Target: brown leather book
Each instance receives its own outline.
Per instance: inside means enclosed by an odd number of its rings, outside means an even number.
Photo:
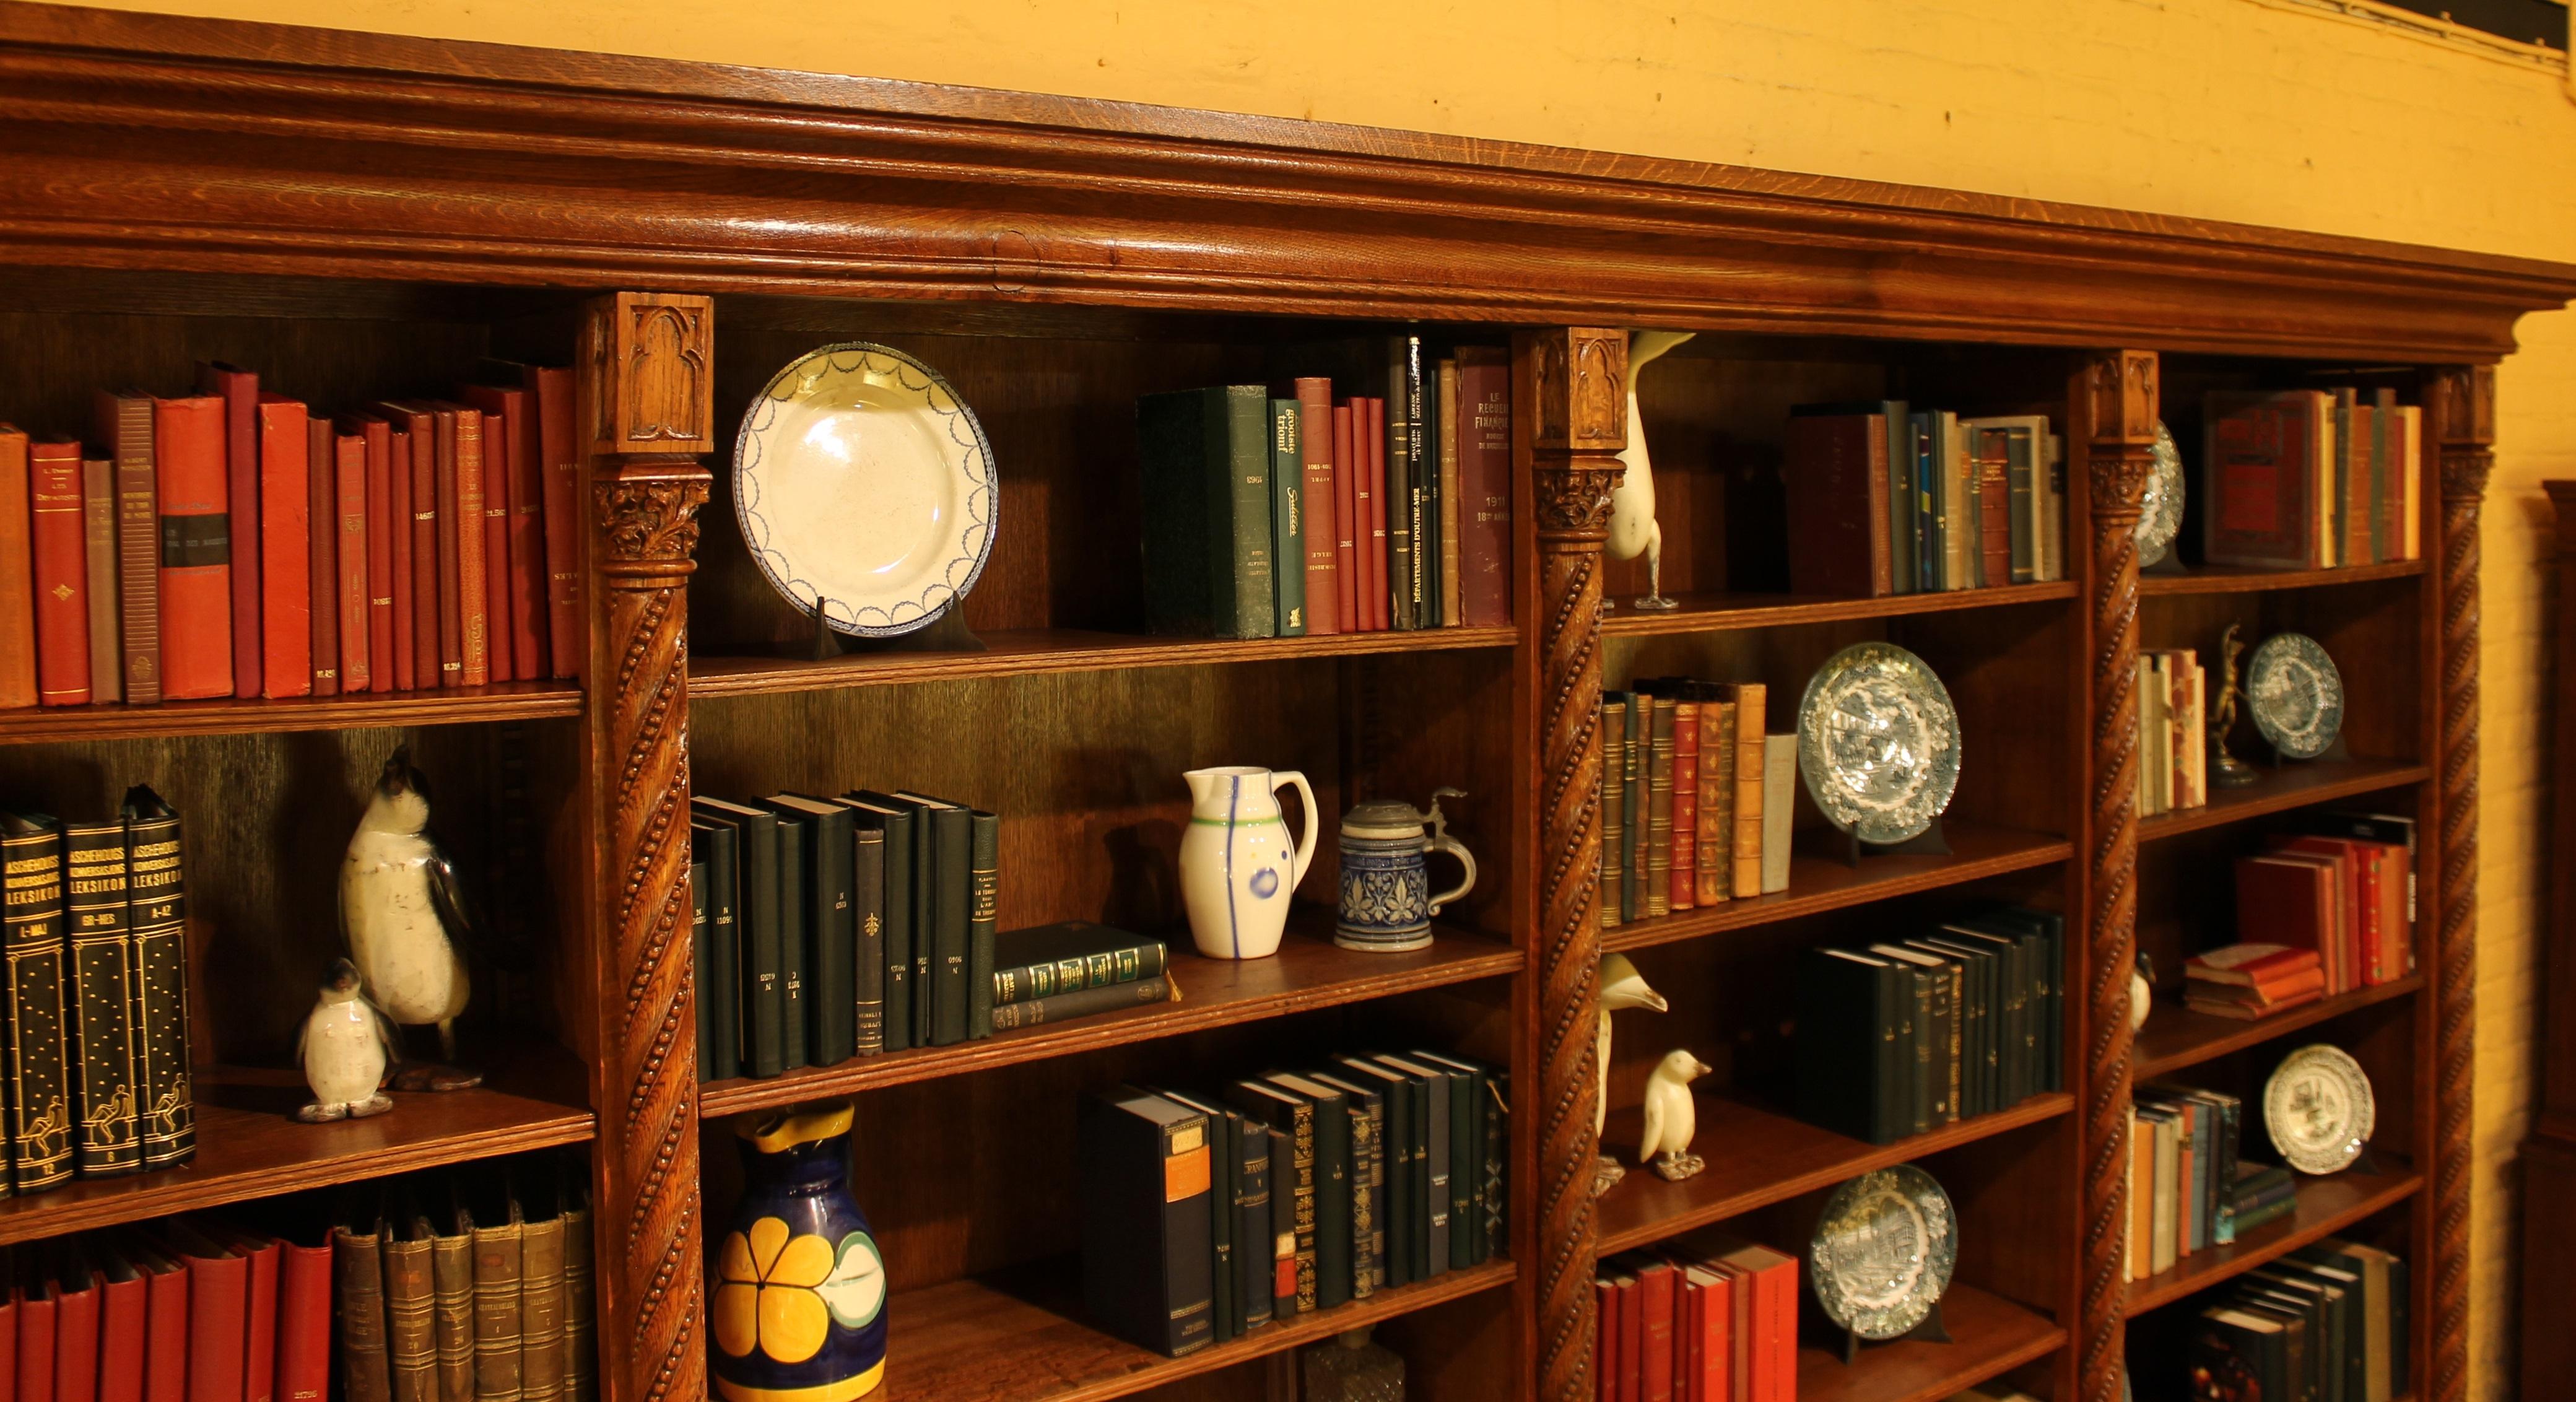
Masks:
[[[1698,775],[1700,764],[1700,703],[1693,688],[1687,686],[1674,701],[1670,856],[1668,905],[1672,911],[1688,910],[1696,907],[1698,838],[1697,814],[1700,790]]]
[[[1980,549],[1979,586],[1998,587],[2012,583],[2011,510],[2008,455],[2005,435],[1970,432],[1971,469],[1979,501]]]
[[[1511,457],[1511,370],[1507,351],[1498,347],[1462,346],[1456,351],[1460,381],[1460,605],[1467,626],[1500,626],[1511,622],[1512,482]]]
[[[91,703],[88,627],[86,545],[83,512],[80,444],[65,442],[34,442],[27,450],[39,702],[46,706],[85,705]],[[12,565],[8,573],[27,574],[27,565]]]
[[[359,434],[335,434],[332,467],[336,480],[337,518],[335,582],[341,693],[348,694],[378,689],[372,678],[370,648],[367,476],[364,437]]]
[[[83,505],[92,704],[106,704],[122,702],[124,669],[119,610],[117,508],[114,462],[101,458],[88,458],[83,461]]]
[[[490,682],[488,585],[486,531],[474,527],[485,522],[484,424],[480,411],[442,402],[434,408],[439,496],[441,686],[481,686]],[[449,653],[451,615],[455,650]]]
[[[596,1402],[597,1389],[594,1353],[595,1317],[594,1312],[593,1237],[590,1210],[575,1190],[566,1190],[560,1214],[565,1226],[565,1396],[569,1402]]]
[[[1886,418],[1880,414],[1794,412],[1788,423],[1786,443],[1787,541],[1793,593],[1847,597],[1877,597],[1894,593],[1888,532],[1890,519]]]
[[[1646,904],[1645,915],[1651,919],[1670,914],[1670,876],[1674,838],[1674,799],[1676,702],[1667,695],[1652,698],[1648,786],[1649,799]]]
[[[385,1304],[379,1230],[336,1229],[333,1240],[336,1299],[345,1402],[391,1402],[391,1392]]]
[[[535,405],[542,480],[543,525],[548,641],[552,676],[568,679],[580,673],[583,642],[580,547],[583,518],[580,507],[580,468],[571,371],[561,367],[525,366],[522,379]]]
[[[471,1237],[461,1229],[449,1235],[438,1235],[427,1215],[415,1215],[413,1231],[432,1242],[433,1330],[439,1402],[470,1402],[475,1394],[473,1314],[473,1262]]]
[[[1303,522],[1306,613],[1308,636],[1342,632],[1339,562],[1333,504],[1335,439],[1332,426],[1331,380],[1320,377],[1304,377],[1294,380],[1299,420],[1299,448],[1304,510]]]
[[[307,423],[308,624],[310,632],[311,695],[334,696],[340,693],[337,542],[338,524],[336,445],[330,421],[310,416]]]
[[[1752,896],[1761,890],[1767,686],[1762,683],[1741,683],[1732,685],[1735,717],[1734,810],[1732,891],[1740,896]]]
[[[473,1253],[475,1396],[483,1402],[517,1402],[522,1397],[523,1365],[520,1316],[523,1276],[522,1227],[515,1221],[503,1220],[486,1225],[476,1221],[470,1209],[458,1208],[458,1226],[471,1236]]]
[[[390,1395],[396,1402],[436,1402],[438,1395],[438,1363],[434,1324],[433,1240],[415,1219],[415,1226],[407,1231],[388,1225],[381,1249]]]
[[[549,674],[546,643],[549,630],[544,504],[543,440],[538,400],[526,387],[466,386],[462,396],[486,415],[487,479],[487,517],[496,515],[506,526],[486,564],[491,573],[493,680],[503,680],[502,661],[508,658],[508,679],[533,680]],[[500,609],[506,583],[507,610]]]
[[[37,659],[32,578],[28,568],[0,569],[0,708],[32,707],[38,703]],[[31,499],[27,433],[0,423],[0,560],[23,561],[32,559]]]
[[[94,399],[97,441],[115,465],[118,510],[117,527],[124,700],[129,704],[152,704],[162,700],[159,589],[159,527],[156,491],[151,398],[143,394],[100,391]]]
[[[1699,762],[1694,830],[1694,898],[1696,907],[1709,907],[1730,898],[1732,891],[1732,831],[1735,748],[1734,706],[1722,697],[1720,688],[1703,684],[1698,687]]]
[[[394,497],[410,527],[396,543],[396,565],[409,564],[409,585],[396,581],[398,648],[404,624],[400,603],[407,592],[410,602],[408,632],[412,662],[407,688],[435,688],[441,675],[440,550],[441,523],[435,420],[427,405],[390,401],[374,405],[374,412],[385,415],[395,428]],[[409,473],[402,471],[407,456]]]
[[[522,1281],[520,1328],[522,1355],[522,1397],[525,1402],[559,1402],[566,1390],[566,1333],[565,1224],[550,1200],[525,1204],[514,1198],[510,1210],[521,1225]]]

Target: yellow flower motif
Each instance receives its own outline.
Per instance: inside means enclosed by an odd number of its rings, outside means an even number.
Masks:
[[[744,1357],[756,1349],[777,1363],[802,1363],[819,1353],[829,1334],[831,1315],[817,1289],[831,1274],[834,1262],[831,1244],[818,1234],[792,1235],[786,1223],[778,1217],[761,1217],[745,1232],[728,1233],[719,1256],[719,1285],[713,1303],[718,1344],[729,1356]]]

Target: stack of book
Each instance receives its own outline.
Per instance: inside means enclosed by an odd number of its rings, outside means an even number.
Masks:
[[[2137,812],[2141,818],[2180,809],[2205,806],[2208,798],[2207,756],[2206,673],[2195,652],[2189,649],[2142,649],[2137,659],[2139,758],[2137,769]]]
[[[2232,1230],[2239,1233],[2253,1230],[2294,1212],[2296,1204],[2296,1185],[2290,1169],[2279,1165],[2259,1165],[2240,1162],[2236,1167],[2232,1193],[2233,1213]]]
[[[2043,415],[1962,419],[1952,411],[1915,411],[1903,400],[1801,406],[1791,411],[1785,467],[1791,588],[1798,594],[1871,597],[2064,580],[2065,483],[2060,440]]]
[[[1601,1261],[1595,1284],[1597,1323],[1594,1375],[1599,1402],[1791,1402],[1795,1399],[1799,1266],[1795,1257],[1752,1243],[1722,1239],[1701,1250],[1630,1252]]]
[[[835,800],[785,792],[745,803],[702,797],[691,799],[693,941],[699,970],[697,1046],[701,1079],[763,1077],[916,1046],[942,1046],[991,1035],[999,887],[999,819],[990,812],[914,793],[855,790]]]
[[[2212,393],[2205,398],[2205,451],[2201,495],[2206,563],[2276,569],[2318,569],[2421,558],[2421,408],[2396,404],[2394,390],[2379,389],[2366,404],[2351,386],[2326,390]]]
[[[2195,1397],[2319,1399],[2323,1402],[2387,1402],[2407,1394],[2410,1386],[2408,1268],[2402,1257],[2374,1247],[2331,1237],[2246,1274],[2220,1300],[2201,1309],[2193,1323],[2182,1363],[2188,1374],[2188,1394]]]
[[[1788,885],[1797,737],[1766,732],[1767,685],[1760,683],[1707,683],[1684,678],[1647,678],[1602,696],[1604,828],[1598,904],[1605,927],[1784,890]]]
[[[2193,956],[2185,963],[2186,1005],[2195,1011],[2237,1020],[2256,1020],[2321,998],[2325,984],[2322,964],[2316,949],[2259,943],[2238,943]]]
[[[20,572],[0,589],[0,707],[216,698],[273,698],[439,688],[576,675],[580,645],[578,476],[569,370],[493,362],[488,382],[460,386],[455,400],[384,400],[336,417],[261,388],[256,374],[220,363],[199,366],[198,394],[169,398],[101,391],[90,440],[38,438],[0,424],[0,555]]]
[[[2029,1097],[2062,1089],[2062,915],[2011,906],[1939,926],[1923,937],[1853,948],[1811,947],[1800,962],[1795,1035],[1798,1116],[1816,1125],[1878,1145],[2019,1104]]]
[[[2236,863],[2238,930],[2268,942],[2317,952],[2324,972],[2323,994],[2330,997],[2406,977],[2413,967],[2411,902],[2412,868],[2411,842],[2310,834],[2275,836],[2268,851]]]
[[[2171,1268],[2178,1259],[2233,1241],[2242,1224],[2236,1217],[2242,1103],[2234,1096],[2191,1088],[2147,1088],[2134,1095],[2127,1201],[2129,1213],[2124,1246],[2130,1279],[2143,1279]]]
[[[179,816],[148,787],[130,788],[118,816],[95,821],[65,820],[26,810],[0,811],[1,892],[5,892],[5,986],[0,992],[8,1027],[4,1078],[6,1133],[0,1136],[0,1192],[39,1193],[81,1178],[111,1177],[186,1164],[196,1151],[190,1062],[185,879]]]
[[[1208,1095],[1125,1086],[1086,1099],[1080,1125],[1083,1290],[1086,1308],[1104,1327],[1141,1346],[1177,1357],[1279,1321],[1483,1263],[1504,1253],[1507,1223],[1507,1087],[1504,1073],[1449,1054],[1414,1052],[1398,1055],[1340,1055],[1319,1069],[1249,1078]]]
[[[1148,628],[1156,634],[1250,638],[1508,624],[1510,569],[1510,367],[1502,349],[1460,345],[1448,359],[1427,354],[1420,335],[1398,335],[1384,345],[1384,394],[1337,397],[1331,379],[1302,376],[1279,398],[1262,385],[1236,385],[1146,396],[1137,404]]]

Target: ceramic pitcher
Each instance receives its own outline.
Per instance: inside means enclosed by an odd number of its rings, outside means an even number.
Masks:
[[[1253,959],[1275,954],[1283,934],[1293,891],[1308,869],[1318,829],[1318,812],[1312,790],[1302,773],[1228,765],[1186,772],[1192,798],[1192,816],[1180,849],[1180,874],[1185,905],[1197,948],[1210,958]],[[1276,791],[1293,785],[1303,802],[1303,836],[1292,845]]]
[[[734,1123],[747,1183],[719,1249],[711,1308],[715,1346],[710,1353],[713,1391],[727,1402],[850,1402],[876,1390],[883,1380],[887,1338],[885,1274],[877,1245],[846,1184],[852,1105],[844,1102],[789,1113],[739,1116]]]
[[[1431,944],[1430,919],[1447,905],[1465,896],[1477,881],[1477,864],[1464,846],[1447,835],[1440,799],[1465,796],[1461,790],[1440,788],[1427,815],[1398,800],[1374,800],[1360,804],[1344,817],[1340,831],[1340,897],[1335,942],[1345,948],[1392,952],[1420,948]],[[1426,861],[1432,852],[1448,853],[1462,863],[1464,877],[1454,889],[1433,896]]]

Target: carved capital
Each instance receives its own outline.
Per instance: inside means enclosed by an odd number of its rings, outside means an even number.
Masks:
[[[2090,419],[2090,441],[2097,447],[2112,444],[2152,444],[2160,411],[2159,362],[2156,353],[2149,351],[2122,350],[2097,353],[2086,370],[2086,395]]]
[[[1541,534],[1597,533],[1606,530],[1612,496],[1624,469],[1618,460],[1581,456],[1539,464],[1535,473],[1537,524]]]
[[[2144,497],[2154,471],[2152,447],[2105,453],[2098,450],[2088,461],[2091,509],[2096,521],[2132,527],[2143,512]]]
[[[593,451],[600,453],[659,452],[702,452],[712,450],[713,300],[700,295],[621,292],[592,300],[587,306],[583,338],[587,367],[597,388],[592,404]]]
[[[2431,389],[2437,402],[2440,441],[2446,452],[2455,447],[2491,447],[2495,440],[2495,367],[2490,365],[2452,366],[2436,372]]]
[[[1534,398],[1533,445],[1540,450],[1616,453],[1626,448],[1627,333],[1615,328],[1574,327],[1523,334],[1532,352],[1531,371]]]
[[[603,546],[602,565],[651,565],[686,569],[691,563],[698,536],[696,514],[709,497],[709,479],[691,463],[688,475],[616,474],[595,483],[597,514]]]

